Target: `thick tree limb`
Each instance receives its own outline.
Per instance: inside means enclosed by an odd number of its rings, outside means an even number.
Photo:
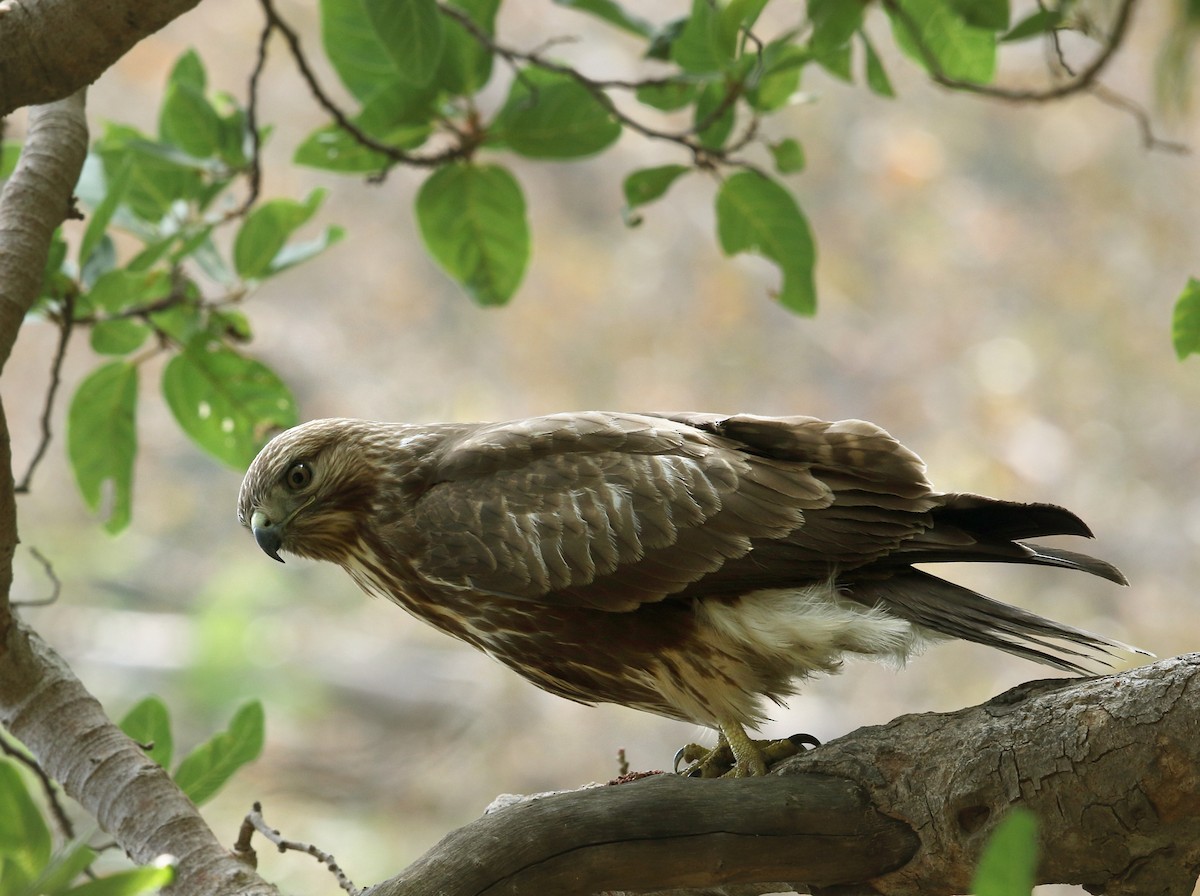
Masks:
[[[0,118],[23,106],[48,103],[60,100],[92,83],[134,45],[198,4],[201,0],[51,0],[0,0]]]
[[[1043,854],[1039,881],[1084,884],[1095,893],[1190,894],[1200,868],[1200,657],[1190,655],[1104,678],[1030,682],[984,704],[954,713],[904,716],[885,726],[860,730],[783,764],[767,780],[703,781],[661,776],[628,784],[548,796],[495,812],[451,834],[402,874],[369,890],[370,896],[586,893],[606,891],[765,892],[788,880],[797,888],[848,886],[896,896],[966,893],[983,844],[1010,806],[1024,805],[1038,814]]]

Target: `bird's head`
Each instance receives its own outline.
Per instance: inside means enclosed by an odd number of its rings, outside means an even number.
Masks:
[[[314,559],[342,563],[360,538],[370,516],[380,479],[376,451],[372,451],[372,424],[357,420],[325,419],[302,424],[277,436],[264,447],[248,469],[239,494],[238,513],[240,523],[251,530],[261,550],[282,563],[281,551]]]

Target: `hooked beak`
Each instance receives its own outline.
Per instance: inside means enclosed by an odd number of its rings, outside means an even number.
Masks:
[[[260,548],[270,557],[280,562],[284,562],[279,553],[282,542],[282,537],[276,525],[260,510],[254,510],[251,519],[251,528],[255,539]]]

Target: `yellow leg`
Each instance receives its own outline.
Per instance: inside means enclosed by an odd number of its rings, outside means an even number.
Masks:
[[[800,745],[795,741],[786,739],[774,741],[750,739],[740,724],[733,722],[720,722],[717,746],[711,749],[693,743],[685,746],[676,755],[675,766],[677,772],[681,763],[688,763],[681,773],[696,777],[745,777],[765,775],[769,766],[800,751]]]

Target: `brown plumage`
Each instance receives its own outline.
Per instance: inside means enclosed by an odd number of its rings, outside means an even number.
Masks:
[[[1024,543],[1023,539],[1054,535],[1092,535],[1081,519],[1061,507],[934,492],[919,458],[878,427],[865,422],[693,414],[658,415],[590,412],[562,414],[497,424],[395,424],[343,419],[318,420],[284,432],[265,447],[246,474],[239,498],[239,519],[271,557],[286,552],[342,565],[365,591],[387,597],[420,618],[482,649],[546,690],[583,703],[613,702],[719,729],[732,747],[740,774],[763,772],[762,757],[743,730],[763,722],[762,697],[781,702],[810,673],[835,671],[845,653],[902,661],[929,640],[964,638],[1077,673],[1125,646],[1026,612],[914,569],[913,564],[952,561],[1014,562],[1082,570],[1121,584],[1125,579],[1112,565],[1082,554]]]

